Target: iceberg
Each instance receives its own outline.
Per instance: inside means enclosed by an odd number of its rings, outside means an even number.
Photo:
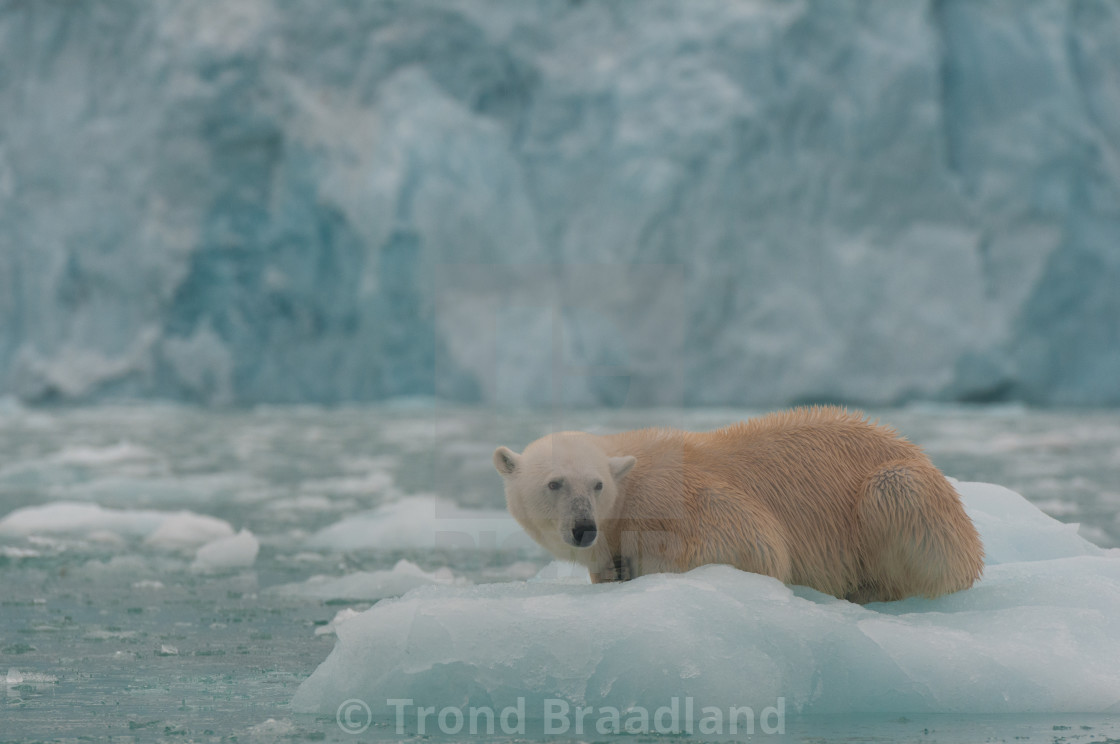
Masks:
[[[1120,572],[1120,551],[1098,549],[1012,492],[991,484],[956,484],[988,547],[986,574],[972,589],[932,600],[919,598],[862,606],[725,566],[706,566],[682,575],[652,575],[622,584],[591,585],[583,581],[543,579],[468,586],[433,585],[419,588],[338,623],[336,648],[294,694],[292,710],[335,715],[341,704],[359,699],[370,706],[373,717],[392,721],[407,704],[437,710],[475,706],[501,712],[512,708],[531,719],[580,706],[603,710],[658,709],[687,701],[698,718],[703,708],[771,710],[800,715],[867,713],[1106,713],[1120,710]]]

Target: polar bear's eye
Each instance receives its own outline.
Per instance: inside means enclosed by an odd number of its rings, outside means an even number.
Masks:
[[[597,481],[594,486],[594,490],[597,491],[601,491],[603,488],[603,484],[601,481]]]
[[[561,482],[558,480],[550,480],[547,487],[551,490],[559,490],[561,487]]]

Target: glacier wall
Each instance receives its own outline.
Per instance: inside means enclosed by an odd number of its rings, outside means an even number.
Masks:
[[[1120,405],[1120,6],[1110,0],[533,1],[124,0],[80,3],[0,1],[0,393],[36,403],[162,396],[211,403],[374,400],[411,395],[518,405],[778,404],[823,399],[879,404],[910,400],[1017,400],[1057,405]]]

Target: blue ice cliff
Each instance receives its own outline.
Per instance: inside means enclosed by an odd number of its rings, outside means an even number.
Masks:
[[[82,3],[0,2],[0,394],[40,403],[142,396],[220,403],[371,400],[410,395],[511,404],[772,404],[827,398],[877,404],[910,400],[1021,400],[1045,404],[1120,404],[1120,5],[1110,0],[764,1],[428,0],[321,3],[317,0],[95,1]]]

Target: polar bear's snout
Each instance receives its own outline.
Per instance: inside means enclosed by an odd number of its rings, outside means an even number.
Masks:
[[[581,495],[571,499],[567,505],[567,514],[560,521],[561,536],[565,543],[575,548],[590,548],[597,538],[598,530],[593,501],[589,496],[585,497]]]
[[[583,548],[591,547],[597,538],[597,525],[593,519],[583,518],[576,519],[569,533],[565,535],[565,541],[574,547]]]

